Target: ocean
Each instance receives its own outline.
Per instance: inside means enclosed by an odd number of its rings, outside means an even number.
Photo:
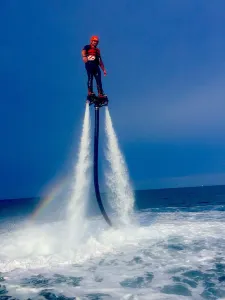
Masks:
[[[88,215],[74,228],[55,208],[42,218],[35,213],[43,199],[35,198],[4,200],[0,201],[0,300],[30,299],[69,300],[69,299],[96,300],[125,299],[129,300],[170,299],[174,300],[189,299],[225,299],[225,186],[202,186],[198,187],[135,191],[135,207],[132,223],[124,225],[119,224],[118,217],[110,212],[110,217],[115,226],[111,228],[106,224],[97,207],[95,198],[91,197],[88,203],[92,209],[88,211]],[[77,234],[82,232],[78,239]]]

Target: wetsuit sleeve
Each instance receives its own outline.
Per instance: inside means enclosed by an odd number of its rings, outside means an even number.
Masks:
[[[81,52],[81,53],[84,63],[87,63],[87,58],[88,48],[89,50],[88,45],[87,45],[85,46],[84,46]]]
[[[83,51],[87,53],[88,49],[89,49],[89,45],[85,45],[82,50]]]

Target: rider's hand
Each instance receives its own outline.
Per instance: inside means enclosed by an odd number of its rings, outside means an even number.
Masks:
[[[107,71],[105,69],[103,71],[105,77],[107,75]]]
[[[88,60],[86,56],[84,56],[83,59],[83,60],[85,64]]]

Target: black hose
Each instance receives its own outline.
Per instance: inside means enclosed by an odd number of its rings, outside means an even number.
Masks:
[[[99,189],[98,176],[98,149],[99,131],[99,106],[95,106],[95,126],[94,145],[94,183],[96,196],[99,207],[102,214],[105,220],[108,224],[110,226],[112,226],[112,224],[104,208],[101,198]]]

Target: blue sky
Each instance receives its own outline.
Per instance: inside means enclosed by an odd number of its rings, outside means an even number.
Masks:
[[[84,110],[84,102],[86,94],[86,76],[80,53],[83,46],[89,42],[89,37],[93,34],[98,34],[101,40],[99,45],[108,74],[103,80],[104,90],[109,95],[112,120],[128,165],[131,178],[135,188],[151,188],[211,184],[223,184],[225,180],[225,87],[224,83],[225,75],[225,2],[206,0],[135,0],[107,1],[76,1],[13,0],[0,2],[0,96],[1,102],[0,119],[1,137],[0,160],[0,198],[36,196],[51,180],[69,169],[71,154],[77,150]]]

